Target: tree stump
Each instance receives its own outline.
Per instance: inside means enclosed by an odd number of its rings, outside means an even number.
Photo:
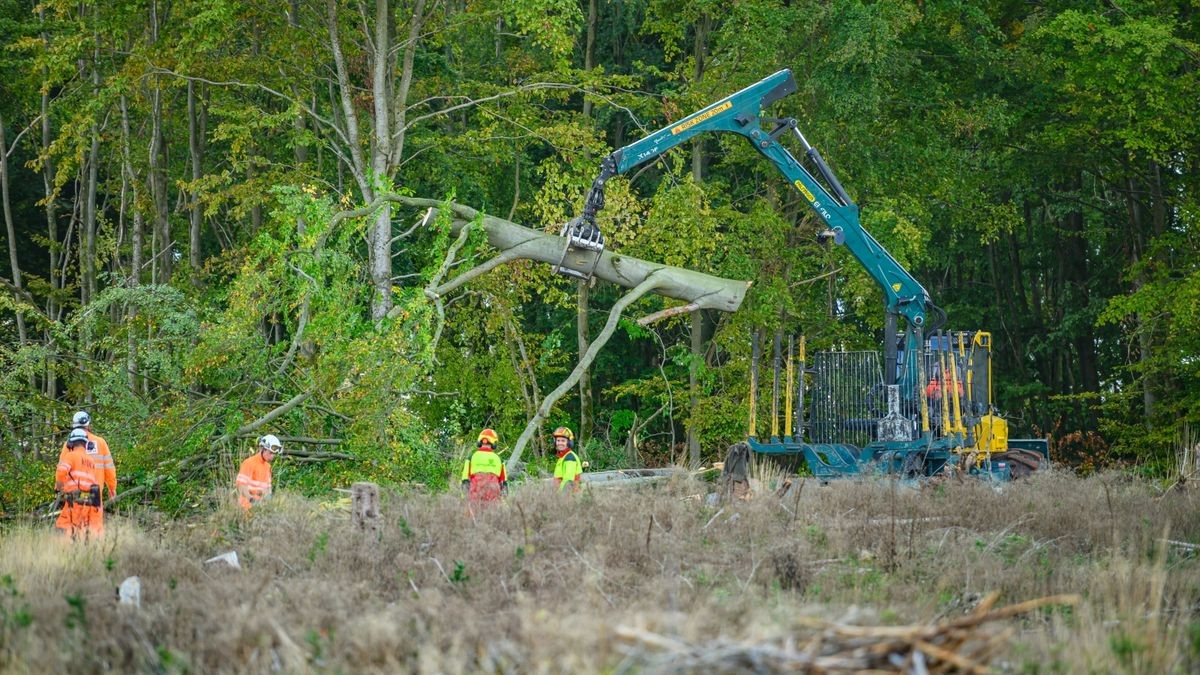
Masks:
[[[747,499],[750,492],[749,477],[749,467],[751,459],[751,452],[749,444],[745,442],[739,442],[728,448],[720,480],[722,486],[723,496],[726,500],[735,499]]]
[[[352,528],[358,531],[379,533],[381,523],[379,503],[379,489],[377,484],[366,482],[358,482],[351,485],[351,520]]]

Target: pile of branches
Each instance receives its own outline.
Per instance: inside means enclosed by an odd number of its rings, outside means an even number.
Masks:
[[[987,624],[1008,619],[1046,606],[1078,604],[1078,595],[1055,595],[994,609],[999,593],[993,593],[982,600],[971,614],[943,622],[902,626],[857,626],[800,617],[795,620],[807,629],[805,636],[790,636],[777,643],[730,643],[719,640],[695,645],[669,637],[625,626],[617,627],[617,635],[626,645],[626,666],[640,672],[791,672],[816,673],[887,672],[920,675],[951,672],[988,673],[987,663],[1006,645],[1014,629],[997,631],[984,628]]]

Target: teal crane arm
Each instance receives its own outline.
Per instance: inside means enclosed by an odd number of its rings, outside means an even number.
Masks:
[[[562,230],[570,247],[590,249],[598,253],[603,250],[603,237],[594,219],[604,205],[604,186],[608,180],[656,157],[701,133],[726,132],[742,135],[786,177],[789,182],[808,202],[828,228],[824,235],[845,246],[883,290],[887,316],[903,315],[911,328],[906,353],[921,343],[912,339],[925,325],[927,312],[941,312],[933,304],[927,291],[860,223],[858,207],[849,197],[816,148],[812,147],[798,130],[795,119],[761,117],[763,109],[797,89],[791,70],[784,69],[610,154],[602,162],[599,174],[588,193],[582,215],[566,224]],[[794,132],[804,146],[806,156],[824,180],[824,186],[777,139],[788,131]],[[889,321],[889,344],[895,346],[895,321]],[[762,123],[770,123],[771,129],[764,128]]]

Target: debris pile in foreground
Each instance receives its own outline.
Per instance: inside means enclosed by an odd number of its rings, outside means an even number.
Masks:
[[[969,615],[941,623],[900,626],[857,626],[806,618],[799,621],[812,630],[801,643],[794,635],[780,642],[746,643],[715,641],[703,644],[693,644],[628,626],[619,626],[616,630],[631,661],[639,662],[651,671],[740,672],[748,670],[754,672],[795,671],[817,673],[833,673],[873,671],[921,674],[947,672],[987,673],[988,662],[1008,640],[1014,630],[993,631],[986,628],[987,624],[1021,615],[1043,607],[1058,605],[1077,605],[1081,598],[1077,595],[1052,595],[992,610],[1000,593],[991,593]]]

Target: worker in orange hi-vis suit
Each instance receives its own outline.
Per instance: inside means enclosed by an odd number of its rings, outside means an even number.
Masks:
[[[108,488],[108,495],[106,499],[101,489],[102,509],[104,500],[116,498],[117,491],[117,478],[115,464],[106,440],[92,431],[90,414],[84,410],[74,413],[72,427],[84,429],[87,433],[88,443],[85,451],[94,463],[97,471],[97,481]],[[62,454],[67,453],[67,448],[64,444]]]
[[[477,439],[477,449],[465,463],[461,476],[463,487],[468,492],[469,503],[473,505],[496,502],[500,499],[501,494],[506,488],[506,475],[504,465],[495,451],[495,445],[498,441],[498,435],[491,428],[482,430]]]
[[[255,504],[270,497],[272,493],[272,481],[271,464],[275,456],[283,451],[282,442],[274,435],[268,434],[258,439],[258,452],[242,462],[236,481],[240,507],[247,511]]]
[[[86,451],[89,441],[87,433],[82,427],[70,431],[66,445],[67,450],[60,458],[56,472],[55,487],[63,506],[55,525],[56,529],[75,540],[83,540],[89,537],[99,537],[103,530],[103,511],[101,507],[99,473],[91,457]]]

